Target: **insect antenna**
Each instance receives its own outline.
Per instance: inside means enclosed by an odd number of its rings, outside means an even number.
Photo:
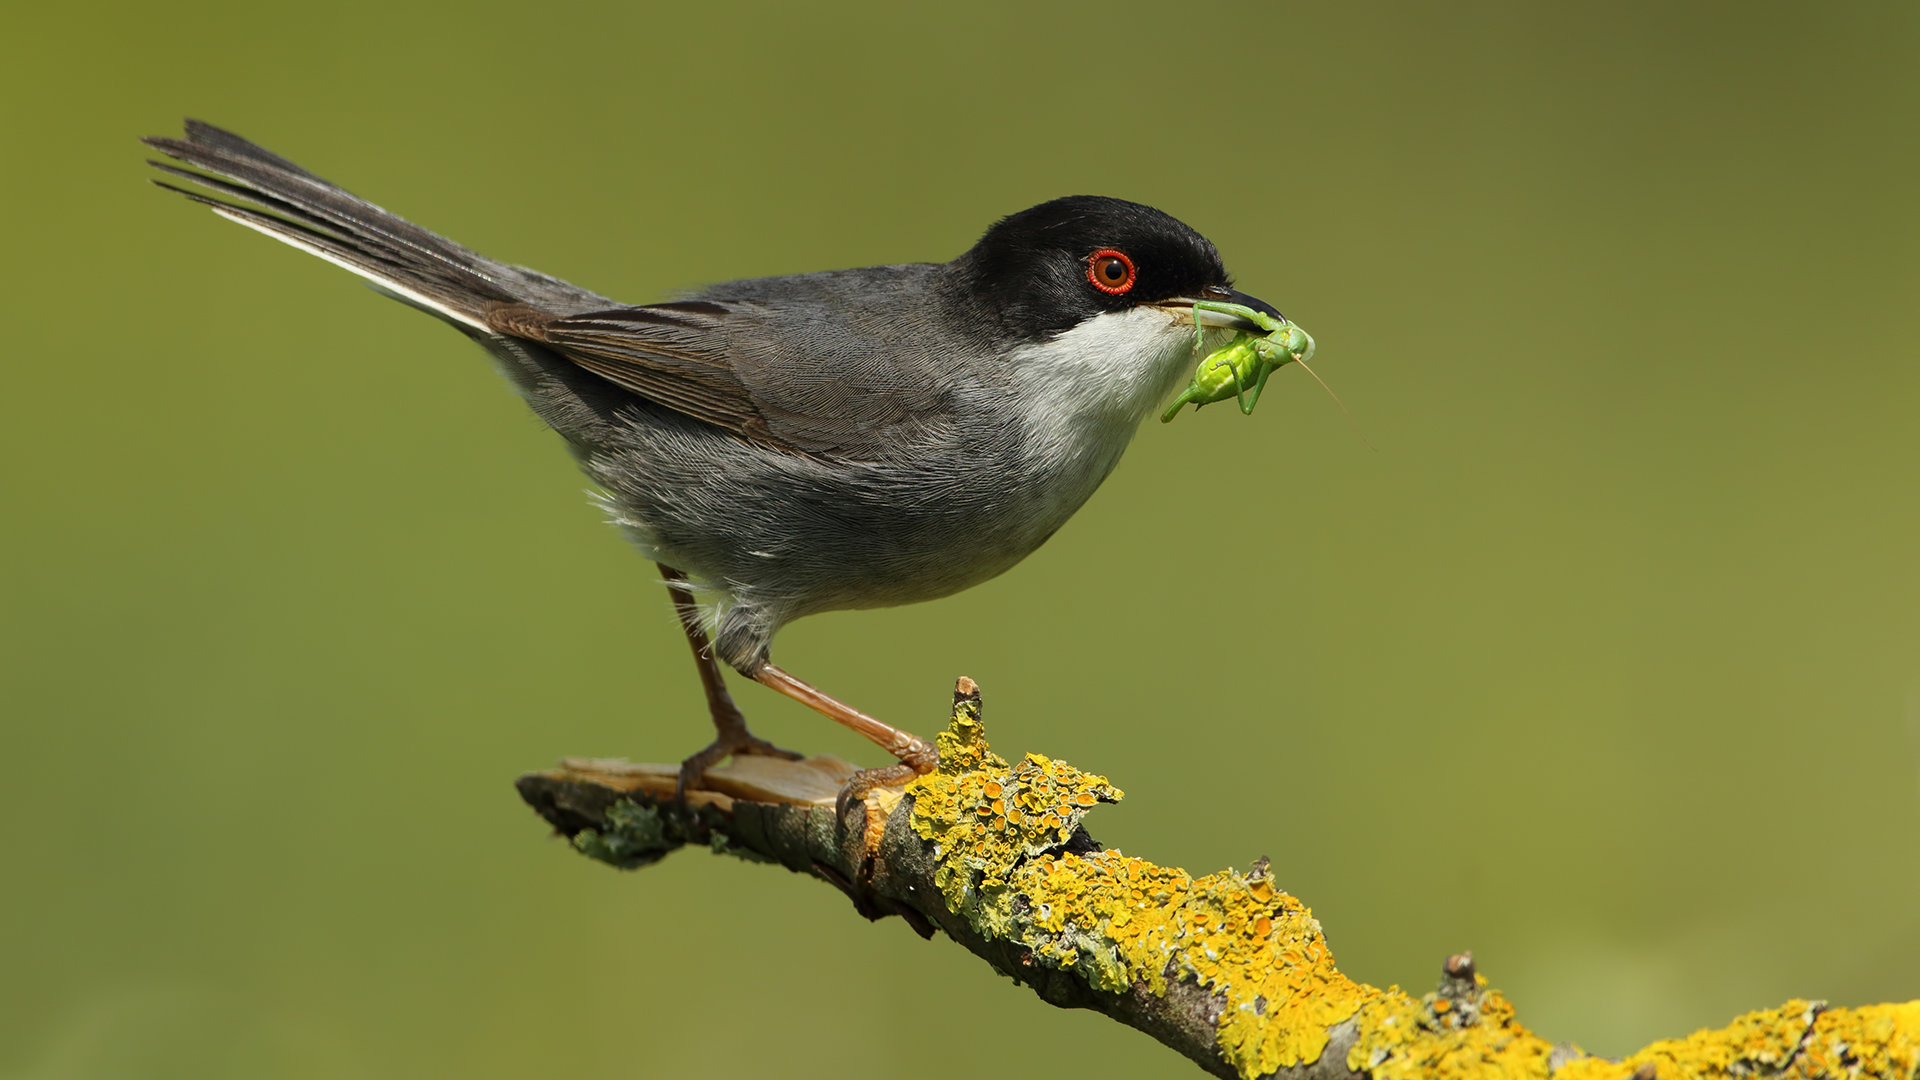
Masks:
[[[1361,439],[1370,449],[1377,453],[1378,449],[1369,438],[1357,420],[1327,383],[1303,361],[1296,358],[1292,361],[1312,377],[1335,402]]]

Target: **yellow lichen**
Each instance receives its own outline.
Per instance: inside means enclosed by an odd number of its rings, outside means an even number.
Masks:
[[[1796,1000],[1774,1009],[1760,1010],[1741,1017],[1725,1028],[1700,1030],[1685,1038],[1657,1042],[1618,1063],[1587,1057],[1571,1063],[1555,1075],[1555,1080],[1623,1080],[1649,1067],[1660,1080],[1729,1080],[1746,1077],[1812,1078],[1910,1080],[1920,1073],[1920,1002],[1828,1010],[1822,1004]]]
[[[1854,1078],[1869,1077],[1898,1077],[1908,1080],[1920,1074],[1920,1001],[1824,1011],[1817,1017],[1796,1061],[1798,1075]]]
[[[1250,875],[1227,871],[1199,878],[1114,851],[1064,852],[1087,809],[1122,797],[1106,780],[1036,754],[1011,767],[987,748],[974,701],[961,701],[950,729],[940,737],[941,767],[912,785],[915,831],[936,844],[936,882],[951,909],[987,936],[1019,942],[1043,965],[1080,971],[1095,989],[1120,993],[1136,983],[1163,995],[1169,978],[1186,978],[1223,996],[1225,1006],[1218,1026],[1221,1051],[1248,1077],[1316,1059],[1327,1042],[1327,1028],[1356,1013],[1370,990],[1338,974],[1317,921],[1302,903],[1276,888],[1263,866]]]
[[[1070,851],[1080,820],[1091,807],[1122,798],[1106,779],[1032,753],[1013,766],[988,749],[975,698],[961,698],[949,729],[939,737],[940,767],[910,785],[913,829],[936,847],[936,884],[951,910],[988,938],[1021,944],[1039,964],[1076,972],[1098,991],[1166,994],[1170,980],[1193,982],[1219,996],[1216,1048],[1243,1078],[1316,1061],[1329,1043],[1329,1028],[1351,1019],[1357,1030],[1346,1064],[1379,1080],[1547,1078],[1553,1047],[1517,1023],[1511,1003],[1479,979],[1421,999],[1355,982],[1338,972],[1317,920],[1303,903],[1276,887],[1263,860],[1248,874],[1224,871],[1199,878],[1114,851]],[[1920,1051],[1920,1003],[1832,1011],[1794,1002],[1742,1018],[1727,1028],[1655,1044],[1620,1063],[1576,1055],[1553,1073],[1553,1080],[1624,1080],[1650,1064],[1660,1080],[1714,1080],[1763,1074],[1865,1080],[1915,1080]]]
[[[1377,1080],[1409,1080],[1432,1077],[1455,1077],[1483,1080],[1512,1077],[1546,1077],[1552,1045],[1514,1022],[1514,1009],[1501,993],[1485,989],[1485,979],[1475,978],[1477,990],[1462,1001],[1431,993],[1424,999],[1415,999],[1395,988],[1375,996],[1358,1015],[1358,1038],[1346,1057],[1349,1069],[1370,1071]]]

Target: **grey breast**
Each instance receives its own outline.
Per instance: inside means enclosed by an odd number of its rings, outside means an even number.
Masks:
[[[640,546],[732,593],[735,601],[762,608],[775,624],[825,610],[895,605],[946,596],[1004,571],[1042,542],[1054,526],[1024,514],[1033,488],[1009,381],[996,354],[968,355],[939,343],[956,341],[932,288],[941,266],[872,268],[728,283],[695,295],[730,308],[724,323],[729,360],[774,432],[804,453],[749,442],[655,405],[638,402],[625,414],[620,436],[588,460],[589,470],[614,496]]]

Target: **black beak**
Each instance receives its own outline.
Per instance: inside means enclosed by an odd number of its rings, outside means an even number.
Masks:
[[[1286,321],[1284,315],[1271,305],[1264,301],[1237,290],[1227,290],[1231,299],[1226,302],[1250,308],[1268,315],[1279,321]]]
[[[1241,306],[1261,313],[1279,321],[1285,322],[1285,316],[1270,304],[1242,292],[1218,286],[1209,286],[1194,296],[1179,296],[1160,302],[1162,307],[1191,309],[1195,303],[1200,301]],[[1195,321],[1211,327],[1264,334],[1264,328],[1242,317],[1222,312],[1204,310],[1194,313]]]

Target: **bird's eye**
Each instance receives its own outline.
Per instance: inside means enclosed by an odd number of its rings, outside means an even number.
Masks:
[[[1123,253],[1113,249],[1100,249],[1090,255],[1088,261],[1088,279],[1094,287],[1109,294],[1123,294],[1135,285],[1136,271],[1133,262]]]

